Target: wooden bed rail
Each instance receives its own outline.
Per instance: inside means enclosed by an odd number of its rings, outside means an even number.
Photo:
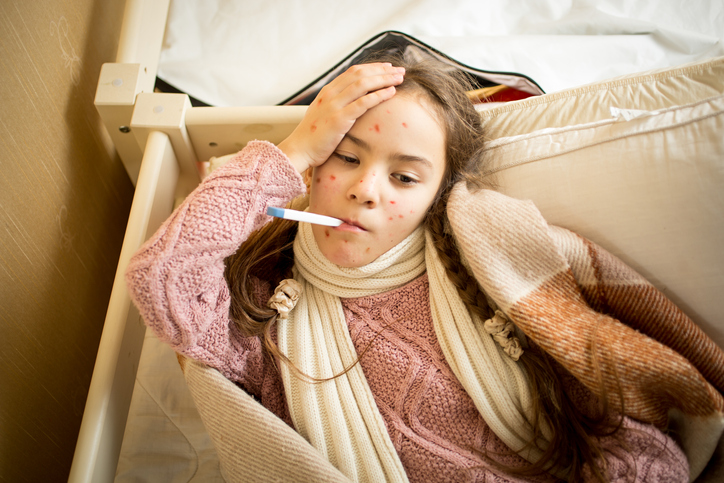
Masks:
[[[178,163],[168,135],[159,131],[151,131],[149,135],[134,196],[105,321],[69,479],[70,482],[108,482],[114,479],[144,335],[145,327],[137,311],[131,302],[124,279],[124,273],[130,259],[150,233],[154,232],[172,211],[179,172]]]

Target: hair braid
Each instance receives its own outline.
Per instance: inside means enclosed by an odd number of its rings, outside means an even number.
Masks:
[[[444,209],[429,213],[426,221],[426,225],[430,233],[439,257],[446,271],[448,278],[452,281],[465,305],[484,321],[492,316],[493,312],[483,292],[479,287],[476,279],[471,274],[464,265],[456,243],[452,234],[448,219]],[[447,206],[447,199],[449,195],[449,189],[442,196],[441,202],[435,206],[443,207]]]

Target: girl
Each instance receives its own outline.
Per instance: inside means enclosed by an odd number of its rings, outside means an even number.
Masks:
[[[487,277],[468,235],[483,227],[465,211],[480,189],[482,127],[460,77],[434,64],[396,62],[356,65],[323,88],[294,132],[278,146],[259,141],[251,142],[233,160],[207,177],[134,257],[126,273],[131,295],[149,327],[178,352],[218,369],[300,433],[348,477],[365,481],[548,481],[556,480],[687,481],[687,459],[671,438],[652,426],[618,415],[628,387],[611,386],[605,361],[594,359],[593,370],[579,377],[576,362],[562,366],[542,350],[558,354],[511,324],[496,290],[483,292]],[[294,222],[266,217],[266,207],[283,207],[297,198],[295,207],[343,220],[338,228]],[[611,415],[607,410],[607,387],[613,390]],[[459,209],[454,217],[450,209],[456,196]],[[597,399],[574,375],[596,390]]]

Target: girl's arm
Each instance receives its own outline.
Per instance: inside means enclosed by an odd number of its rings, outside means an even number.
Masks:
[[[235,252],[241,243],[254,231],[271,219],[265,213],[267,206],[283,206],[294,197],[304,193],[305,187],[302,178],[283,153],[270,142],[253,141],[225,165],[207,177],[132,258],[125,275],[130,294],[145,322],[161,340],[170,344],[175,351],[218,368],[228,377],[238,381],[248,351],[238,345],[251,344],[243,340],[229,320],[229,290],[224,277],[224,259]]]

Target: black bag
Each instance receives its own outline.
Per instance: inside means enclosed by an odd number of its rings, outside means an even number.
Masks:
[[[430,57],[449,65],[451,69],[456,69],[466,72],[470,77],[474,85],[481,90],[481,96],[488,100],[499,101],[515,100],[531,96],[544,94],[542,88],[533,80],[522,74],[505,72],[487,71],[471,67],[461,63],[408,35],[397,31],[386,31],[372,38],[332,68],[295,94],[283,101],[278,105],[309,105],[323,87],[351,66],[359,63],[371,54],[381,52],[393,54],[400,54],[421,60]],[[503,89],[496,88],[499,86],[506,87]]]

